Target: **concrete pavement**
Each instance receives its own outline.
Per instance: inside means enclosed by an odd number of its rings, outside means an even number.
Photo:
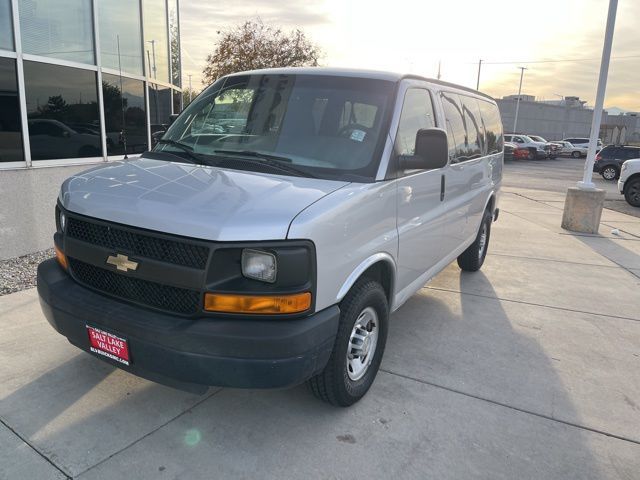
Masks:
[[[500,220],[494,224],[489,254],[481,273],[463,274],[453,263],[393,315],[382,369],[367,397],[350,409],[336,409],[318,402],[302,387],[286,391],[248,391],[212,388],[204,397],[180,392],[133,377],[75,349],[52,330],[40,312],[33,289],[0,298],[0,478],[154,479],[159,478],[367,478],[510,479],[515,478],[638,479],[640,467],[640,219],[606,209],[599,235],[573,235],[560,228],[563,195],[558,192],[506,187],[502,198]]]

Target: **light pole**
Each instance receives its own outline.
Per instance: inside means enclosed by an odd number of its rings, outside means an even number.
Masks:
[[[190,74],[188,75],[189,79],[189,103],[193,102],[192,101],[192,74]]]
[[[593,114],[587,157],[585,162],[582,181],[578,182],[576,187],[568,189],[564,207],[562,222],[562,228],[573,231],[585,233],[598,233],[600,221],[606,193],[603,189],[597,189],[592,181],[593,169],[601,120],[609,66],[618,0],[610,0],[609,5],[602,56],[595,104]]]
[[[528,69],[525,67],[517,67],[521,69],[522,70],[521,71],[519,86],[518,95],[516,103],[516,108],[515,112],[514,121],[513,134],[517,134],[517,124],[519,109],[520,102],[521,98],[521,94],[523,78],[524,70]]]
[[[610,0],[607,20],[603,50],[599,77],[596,98],[592,120],[589,144],[583,174],[583,180],[577,184],[578,188],[585,189],[596,189],[592,181],[593,169],[601,121],[610,60],[617,7],[618,0]]]
[[[481,68],[483,60],[481,59],[480,58],[478,65],[477,81],[476,90],[479,90],[480,76],[481,72]]]

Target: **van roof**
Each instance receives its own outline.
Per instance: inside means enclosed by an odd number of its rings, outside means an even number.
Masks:
[[[360,69],[337,68],[321,67],[285,67],[283,68],[274,68],[254,70],[234,73],[229,76],[253,74],[258,74],[283,75],[287,74],[304,75],[320,75],[350,77],[383,80],[394,82],[398,82],[404,79],[413,79],[422,80],[448,88],[461,90],[484,97],[494,102],[493,97],[471,88],[435,79],[413,74],[405,74],[396,72]]]

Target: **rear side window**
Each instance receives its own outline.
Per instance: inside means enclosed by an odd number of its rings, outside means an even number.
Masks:
[[[413,155],[415,152],[415,141],[418,130],[435,127],[434,112],[431,97],[427,90],[415,88],[407,89],[405,96],[395,142],[395,150],[397,155]]]
[[[486,144],[486,154],[492,154],[501,152],[503,148],[503,128],[501,118],[497,105],[483,100],[478,100],[478,102],[485,130]]]
[[[640,149],[630,148],[623,148],[623,153],[622,158],[625,159],[632,159],[640,157]]]
[[[457,163],[464,160],[464,156],[466,151],[467,137],[464,121],[464,116],[458,95],[449,93],[442,93],[442,102],[445,118],[449,150],[449,159],[451,163]]]

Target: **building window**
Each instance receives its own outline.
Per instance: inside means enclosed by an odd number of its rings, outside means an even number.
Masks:
[[[14,50],[12,22],[12,14],[10,0],[0,0],[0,49],[7,50]]]
[[[92,12],[91,0],[19,0],[20,25],[23,49],[25,53],[55,58],[82,63],[95,64]]]
[[[141,40],[141,24],[139,3],[128,0],[99,0],[98,6],[99,20],[101,62],[103,67],[123,71],[143,76],[143,58]]]
[[[143,0],[144,36],[144,54],[147,67],[147,76],[155,80],[163,82],[169,82],[169,54],[167,20],[167,14],[165,0]]]
[[[105,121],[107,140],[107,155],[117,155],[141,153],[147,149],[146,112],[145,108],[144,85],[142,81],[107,74],[103,74],[102,80]]]
[[[0,58],[0,162],[24,161],[21,130],[15,60],[6,58]]]
[[[180,50],[180,35],[179,20],[177,0],[168,0],[168,13],[169,25],[170,47],[171,69],[171,83],[177,86],[181,86],[181,73]]]
[[[171,88],[149,83],[149,98],[150,120],[152,139],[153,146],[157,141],[161,137],[168,127],[172,110]]]
[[[32,160],[79,158],[102,156],[100,126],[97,98],[97,87],[96,72],[61,66],[24,61],[24,73],[30,146]]]

